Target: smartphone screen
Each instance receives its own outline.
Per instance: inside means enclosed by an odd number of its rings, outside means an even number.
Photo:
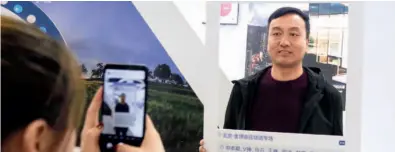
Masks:
[[[145,125],[146,95],[146,85],[147,71],[142,68],[138,68],[129,66],[106,66],[104,73],[104,84],[103,101],[101,111],[101,121],[104,125],[101,137],[101,144],[105,145],[104,149],[110,150],[117,144],[121,142],[132,145],[139,146],[144,137]]]

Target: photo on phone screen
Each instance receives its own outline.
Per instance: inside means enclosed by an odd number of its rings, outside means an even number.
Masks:
[[[112,148],[114,144],[121,142],[135,144],[141,141],[144,136],[146,91],[146,71],[141,69],[125,68],[105,68],[104,77],[104,83],[103,102],[101,112],[101,121],[104,126],[101,138],[108,142],[106,146],[108,148]]]

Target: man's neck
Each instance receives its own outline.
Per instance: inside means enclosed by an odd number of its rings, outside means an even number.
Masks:
[[[271,75],[273,78],[274,79],[278,81],[289,81],[294,80],[300,77],[303,73],[303,68],[302,66],[298,66],[290,68],[284,68],[277,66],[273,65],[271,69]]]

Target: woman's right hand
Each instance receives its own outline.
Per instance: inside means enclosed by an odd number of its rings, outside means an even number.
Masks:
[[[100,152],[99,141],[100,134],[103,128],[103,126],[99,121],[99,114],[100,108],[102,104],[102,99],[103,89],[104,88],[100,87],[94,96],[88,108],[86,113],[84,125],[81,134],[81,144],[80,142],[81,148],[81,152]]]
[[[206,152],[206,149],[204,147],[204,140],[203,138],[200,142],[199,152]]]
[[[141,146],[140,147],[136,147],[120,143],[116,146],[116,151],[119,152],[165,152],[163,144],[161,140],[160,135],[155,128],[153,123],[149,116],[147,114],[146,119],[146,130],[144,139]]]
[[[93,98],[87,111],[86,116],[85,122],[81,136],[81,152],[100,152],[99,143],[99,137],[101,132],[104,126],[98,122],[100,108],[102,104],[102,98],[103,90],[101,86]],[[146,119],[146,128],[145,137],[141,146],[140,147],[136,147],[124,144],[118,144],[116,148],[116,152],[163,152],[165,151],[159,134],[155,128],[149,116],[147,114]]]

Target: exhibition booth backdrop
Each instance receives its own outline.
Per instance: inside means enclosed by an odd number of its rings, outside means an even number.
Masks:
[[[166,150],[170,152],[175,152],[196,151],[198,143],[203,137],[203,106],[176,65],[169,56],[155,35],[150,29],[132,2],[2,2],[2,15],[6,10],[8,15],[24,20],[29,23],[37,25],[43,31],[54,38],[64,42],[74,53],[80,62],[87,93],[85,104],[88,105],[97,89],[102,85],[103,70],[105,63],[128,64],[138,64],[147,66],[149,70],[148,112],[163,140]]]
[[[201,101],[205,105],[204,112],[204,135],[206,143],[206,148],[210,151],[233,151],[241,147],[245,151],[260,150],[269,148],[273,152],[276,148],[295,151],[300,148],[302,151],[306,149],[317,151],[344,151],[344,141],[339,137],[307,136],[309,135],[237,131],[217,129],[219,120],[214,118],[221,115],[217,108],[227,101],[231,86],[227,74],[220,68],[214,65],[221,64],[221,44],[219,44],[220,30],[220,19],[218,13],[220,9],[220,3],[207,3],[207,12],[204,47],[202,41],[173,2],[133,2],[134,6],[153,32],[183,75]],[[395,116],[394,103],[390,91],[392,86],[395,85],[393,81],[389,81],[394,74],[388,65],[395,65],[395,60],[391,60],[395,55],[391,50],[393,39],[395,20],[381,20],[381,15],[388,13],[395,13],[393,9],[394,3],[359,2],[350,4],[350,26],[349,32],[350,37],[348,67],[347,100],[348,122],[345,138],[347,139],[346,151],[388,151],[393,144],[395,122],[391,121]],[[26,14],[26,8],[20,6],[14,7],[12,2],[2,2],[2,15],[5,9],[14,16],[33,23],[41,19],[37,17],[28,17],[30,13]],[[59,28],[63,39],[70,47],[64,32]],[[374,71],[379,67],[384,69],[379,76]],[[240,52],[246,56],[246,43]],[[60,8],[52,10],[56,12],[68,11]],[[197,147],[195,142],[190,151],[196,151]],[[244,77],[244,69],[236,71]],[[52,31],[49,26],[42,31]],[[162,122],[158,121],[156,125],[160,128]],[[86,9],[87,15],[93,9]],[[233,138],[235,134],[242,139]],[[62,26],[69,26],[72,21]],[[244,6],[240,5],[240,13]],[[124,12],[123,8],[116,11]],[[243,29],[247,30],[247,23]],[[245,68],[245,61],[241,65]],[[35,24],[42,27],[44,24]],[[161,136],[165,142],[166,137]],[[55,2],[42,4],[48,5]],[[35,8],[36,12],[42,11]],[[240,24],[244,19],[239,19]],[[160,13],[163,17],[157,17]],[[63,28],[75,28],[73,26]],[[70,32],[71,37],[75,36]],[[17,2],[21,4],[26,2]],[[62,4],[67,2],[57,3]]]

